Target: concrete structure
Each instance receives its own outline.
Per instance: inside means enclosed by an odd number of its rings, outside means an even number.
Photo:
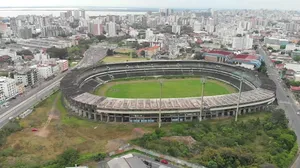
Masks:
[[[49,78],[49,77],[53,76],[53,71],[51,66],[47,65],[38,65],[37,68],[39,77],[45,79]]]
[[[14,75],[14,79],[15,79],[17,83],[22,83],[25,87],[30,86],[34,86],[38,81],[38,73],[36,69],[27,69],[29,70],[20,71],[15,73]]]
[[[1,105],[6,102],[6,98],[3,91],[0,91],[0,105]]]
[[[181,26],[179,25],[173,25],[172,28],[172,33],[180,35],[181,33]]]
[[[147,29],[145,32],[145,39],[150,40],[154,35],[152,30],[151,29]]]
[[[46,50],[42,49],[44,50],[40,50],[40,52],[34,54],[34,60],[38,62],[37,63],[41,64],[45,64],[47,60],[51,59],[50,58],[49,54],[46,53]]]
[[[117,35],[116,32],[116,24],[114,22],[111,22],[107,23],[108,36],[113,37]]]
[[[140,158],[137,157],[132,155],[133,154],[128,154],[130,155],[126,155],[119,158],[114,158],[111,160],[107,162],[107,168],[147,168],[147,167]]]
[[[239,114],[250,113],[264,109],[267,105],[272,103],[275,99],[275,87],[273,81],[271,81],[265,76],[246,69],[226,64],[198,61],[151,61],[149,62],[133,62],[113,64],[107,64],[89,68],[84,70],[76,70],[71,73],[67,74],[61,82],[61,89],[63,94],[66,99],[66,104],[74,114],[98,121],[107,122],[158,122],[158,113],[160,106],[158,99],[122,99],[103,97],[98,96],[88,93],[97,87],[113,79],[141,76],[181,75],[207,76],[207,77],[225,82],[237,88],[240,83],[240,74],[244,72],[247,74],[243,81],[244,82],[241,99]],[[238,93],[225,95],[204,97],[203,105],[204,109],[202,116],[199,116],[199,111],[201,104],[201,98],[184,98],[162,99],[161,109],[162,113],[162,122],[169,122],[192,121],[197,120],[201,117],[202,119],[215,118],[235,115],[237,105]]]
[[[1,90],[4,94],[7,100],[8,99],[12,98],[18,95],[18,89],[17,91],[16,81],[13,79],[5,77],[0,77],[0,92]]]
[[[232,44],[232,48],[236,50],[243,50],[252,48],[253,43],[253,39],[248,36],[250,35],[245,35],[247,36],[239,37],[234,37],[233,40]]]
[[[62,72],[67,71],[69,68],[68,60],[60,60],[56,61],[59,67],[61,73]]]

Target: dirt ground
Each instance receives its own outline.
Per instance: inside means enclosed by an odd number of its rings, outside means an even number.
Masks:
[[[111,152],[127,144],[129,140],[133,139],[144,134],[144,132],[151,132],[156,128],[156,124],[150,125],[126,124],[102,123],[87,120],[69,116],[61,104],[61,94],[54,94],[33,111],[29,116],[19,122],[23,126],[23,130],[12,134],[7,139],[7,143],[0,148],[0,151],[9,149],[14,151],[10,156],[5,156],[4,160],[6,165],[13,165],[19,162],[41,164],[54,159],[65,150],[71,147],[77,149],[82,154],[90,154],[102,152]],[[33,127],[39,130],[36,132],[32,131]]]

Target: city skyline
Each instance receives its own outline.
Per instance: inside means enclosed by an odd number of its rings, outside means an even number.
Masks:
[[[63,7],[74,6],[86,6],[109,7],[125,7],[158,8],[187,8],[198,9],[204,8],[227,9],[269,9],[292,10],[297,10],[300,5],[300,1],[294,0],[281,1],[279,0],[246,0],[242,2],[235,0],[228,0],[224,1],[220,0],[214,0],[209,2],[202,0],[188,0],[188,2],[183,0],[169,0],[161,1],[155,0],[144,2],[146,1],[132,0],[121,1],[119,0],[112,0],[104,2],[96,2],[91,0],[79,1],[74,2],[70,0],[61,1],[57,0],[49,1],[42,1],[44,2],[32,0],[25,1],[15,0],[5,1],[1,3],[1,7],[35,7],[37,6],[42,7],[59,6]]]

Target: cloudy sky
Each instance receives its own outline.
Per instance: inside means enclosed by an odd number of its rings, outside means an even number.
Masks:
[[[296,10],[300,9],[300,0],[1,0],[0,6],[93,6],[116,7],[147,7],[162,8],[166,7],[173,8],[205,8],[228,9],[262,9],[260,8],[269,9],[285,9]]]

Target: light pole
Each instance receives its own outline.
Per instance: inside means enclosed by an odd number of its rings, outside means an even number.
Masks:
[[[162,97],[162,92],[163,80],[161,79],[159,80],[160,86],[160,96],[159,111],[159,116],[158,127],[161,128],[161,111]]]
[[[244,73],[243,71],[241,78],[240,76],[240,81],[239,94],[238,99],[236,112],[235,117],[235,122],[237,122],[238,118],[239,108],[242,91],[242,87],[244,78]]]
[[[200,113],[199,118],[200,123],[202,120],[203,107],[204,99],[204,89],[206,81],[207,80],[206,77],[202,77],[204,78],[200,78],[200,80],[202,84],[201,99]]]

